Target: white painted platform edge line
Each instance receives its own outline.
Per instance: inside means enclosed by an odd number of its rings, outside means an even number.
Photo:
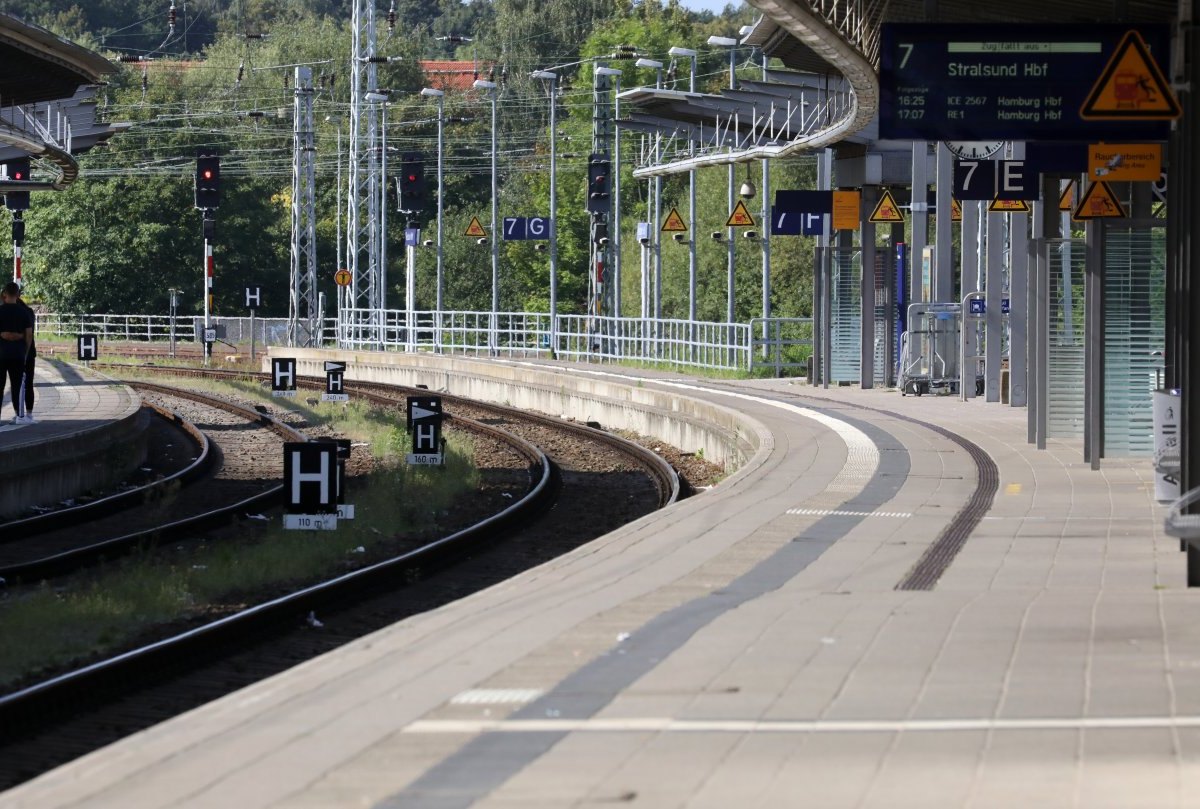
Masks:
[[[524,688],[494,689],[481,688],[465,690],[456,695],[450,700],[451,704],[519,704],[533,701],[543,694],[543,690]]]
[[[909,518],[914,514],[906,512],[853,511],[805,508],[793,508],[786,511],[788,515],[805,516],[841,516],[864,517]]]
[[[1124,729],[1135,730],[1169,728],[1200,727],[1200,716],[1149,716],[1143,717],[1051,718],[1009,719],[871,720],[838,721],[834,720],[761,721],[757,720],[678,720],[667,718],[494,720],[419,720],[405,727],[401,732],[409,734],[452,734],[558,732],[580,732],[783,733],[959,732],[1053,730]]]

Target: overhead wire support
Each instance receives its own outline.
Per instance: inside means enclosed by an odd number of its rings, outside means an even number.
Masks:
[[[289,299],[288,345],[296,347],[312,346],[318,344],[319,328],[316,269],[315,202],[315,166],[316,154],[314,136],[312,70],[306,66],[297,66],[295,70],[291,223],[291,271]]]
[[[382,308],[384,302],[381,265],[382,245],[379,205],[381,183],[379,153],[377,149],[379,103],[367,99],[378,96],[373,0],[355,0],[352,18],[351,89],[347,203],[347,252],[352,281],[347,290],[346,307],[360,311],[356,316],[357,328],[352,337],[359,346],[366,341],[382,346]],[[366,310],[370,314],[364,324],[360,310]]]

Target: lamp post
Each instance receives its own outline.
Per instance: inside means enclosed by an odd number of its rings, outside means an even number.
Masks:
[[[735,316],[735,229],[728,226],[726,235],[727,241],[727,304],[726,321],[733,324]],[[729,54],[729,89],[736,90],[736,80],[735,67],[737,40],[729,37],[710,36],[707,41],[710,46],[726,48]],[[734,193],[735,181],[735,164],[729,163],[728,168],[727,209],[732,213],[735,201]]]
[[[651,230],[651,242],[654,253],[653,272],[653,280],[648,280],[644,284],[642,316],[647,317],[661,318],[661,234],[659,230],[659,224],[661,220],[661,175],[656,175],[649,183],[649,195],[653,202],[653,208]],[[661,88],[663,62],[640,57],[634,64],[641,68],[653,68],[656,72],[655,88]],[[660,155],[661,134],[656,131],[654,137],[654,160],[657,165]]]
[[[619,117],[619,103],[621,70],[616,68],[596,67],[595,75],[612,77],[615,82],[614,98],[613,159],[612,190],[613,188],[611,240],[613,252],[612,267],[613,308],[612,315],[619,318],[621,314],[621,224],[620,216],[621,206],[620,131],[615,122]]]
[[[473,82],[474,88],[487,90],[491,99],[491,217],[490,226],[492,281],[491,315],[489,331],[489,349],[494,356],[498,350],[497,330],[498,326],[499,294],[498,249],[498,232],[497,228],[498,214],[497,142],[497,86],[494,82],[478,79]]]
[[[379,241],[377,247],[379,274],[378,282],[379,288],[377,297],[379,308],[377,315],[380,332],[376,335],[381,345],[384,337],[387,285],[386,213],[387,209],[387,201],[386,180],[381,180],[378,190],[379,220]],[[366,93],[363,97],[366,102],[379,105],[380,112],[379,149],[380,178],[386,178],[386,118],[387,102],[390,97],[390,91],[379,90]]]
[[[550,115],[549,113],[550,144],[549,237],[550,244],[549,291],[549,300],[550,318],[549,333],[551,352],[556,354],[557,346],[557,290],[558,261],[557,238],[557,165],[556,94],[557,74],[551,71],[540,70],[530,73],[531,78],[549,81]]]
[[[444,257],[443,248],[443,168],[444,142],[443,136],[444,122],[444,91],[433,88],[425,88],[420,91],[422,96],[436,98],[437,102],[437,178],[436,249],[435,345],[437,351],[441,351],[441,329],[444,285],[443,266]]]
[[[662,247],[660,226],[661,218],[662,175],[656,175],[653,180],[652,196],[654,200],[652,239],[654,250],[654,269],[652,287],[652,309],[648,309],[656,320],[662,318]],[[657,60],[639,59],[635,64],[640,67],[650,67],[656,69],[656,88],[662,88],[662,73],[663,63]],[[654,159],[657,164],[661,156],[661,132],[655,131]]]
[[[696,169],[692,168],[688,171],[689,181],[689,302],[688,320],[694,324],[697,318],[696,286],[697,282],[696,225]],[[686,57],[690,58],[689,91],[694,94],[697,63],[697,50],[678,47],[671,47],[668,52],[672,57]],[[689,135],[689,156],[694,156],[696,146]]]

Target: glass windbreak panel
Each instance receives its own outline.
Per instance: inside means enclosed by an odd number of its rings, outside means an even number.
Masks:
[[[1049,295],[1048,386],[1047,431],[1049,436],[1057,438],[1082,438],[1084,427],[1084,301],[1085,249],[1083,240],[1048,240]]]
[[[860,381],[861,367],[861,324],[862,298],[860,286],[862,253],[858,248],[833,250],[832,259],[831,353],[831,382],[847,381],[854,382]]]
[[[1159,386],[1162,377],[1165,328],[1164,313],[1165,276],[1165,229],[1157,228],[1146,230],[1110,230],[1105,239],[1104,394],[1104,457],[1149,457],[1153,454],[1152,393]]]

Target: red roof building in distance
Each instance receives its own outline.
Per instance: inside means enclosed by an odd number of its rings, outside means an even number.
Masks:
[[[423,60],[419,63],[427,81],[427,86],[447,92],[463,92],[471,89],[474,81],[479,78],[486,78],[493,65],[488,63],[469,61]]]

